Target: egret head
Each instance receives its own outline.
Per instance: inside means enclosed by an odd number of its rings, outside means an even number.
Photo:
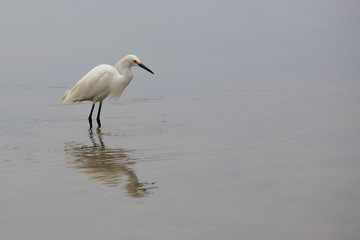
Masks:
[[[142,64],[140,60],[137,56],[133,55],[129,55],[125,56],[122,60],[119,61],[124,61],[125,64],[125,62],[127,63],[129,67],[138,66],[144,69],[153,74],[155,74],[152,71],[143,64]]]

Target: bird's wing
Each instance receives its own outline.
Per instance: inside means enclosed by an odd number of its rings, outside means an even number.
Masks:
[[[64,103],[67,103],[81,101],[96,101],[103,100],[107,96],[111,86],[111,82],[109,77],[112,73],[109,68],[102,66],[104,65],[99,65],[91,70],[81,79],[76,83],[74,87],[67,92],[62,98]]]

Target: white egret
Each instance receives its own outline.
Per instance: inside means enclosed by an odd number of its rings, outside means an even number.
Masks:
[[[131,67],[138,66],[143,68],[153,74],[155,74],[150,69],[143,65],[137,56],[133,55],[128,55],[123,58],[114,66],[102,64],[95,67],[91,70],[81,79],[77,82],[73,88],[69,90],[63,95],[62,100],[64,104],[72,102],[92,101],[93,103],[88,119],[90,126],[90,130],[92,127],[92,114],[96,103],[99,102],[98,114],[96,119],[98,124],[98,128],[101,128],[100,115],[103,100],[109,96],[113,98],[119,98],[124,90],[133,78]],[[119,72],[121,69],[122,75]]]

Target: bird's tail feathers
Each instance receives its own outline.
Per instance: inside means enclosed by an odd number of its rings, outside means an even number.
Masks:
[[[70,90],[68,90],[62,97],[61,99],[64,105],[65,104],[70,102],[68,98],[67,100],[68,93],[69,95]]]
[[[76,84],[73,88],[69,90],[64,94],[62,98],[63,104],[65,104],[76,101],[77,97],[77,95],[79,94],[75,93],[78,86],[78,84]]]

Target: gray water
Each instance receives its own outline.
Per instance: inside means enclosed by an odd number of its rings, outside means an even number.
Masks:
[[[0,23],[2,36],[0,65],[0,239],[307,239],[358,239],[360,216],[360,99],[359,90],[360,36],[358,27],[360,4],[356,1],[290,1],[183,1],[174,3],[166,1],[102,2],[71,0],[55,4],[47,1],[3,1],[0,5]],[[135,53],[156,75],[151,74],[139,68],[134,69],[134,78],[119,101],[105,101],[102,110],[102,130],[89,132],[87,118],[91,103],[62,105],[60,97],[92,67],[102,63],[114,64],[127,53]]]

